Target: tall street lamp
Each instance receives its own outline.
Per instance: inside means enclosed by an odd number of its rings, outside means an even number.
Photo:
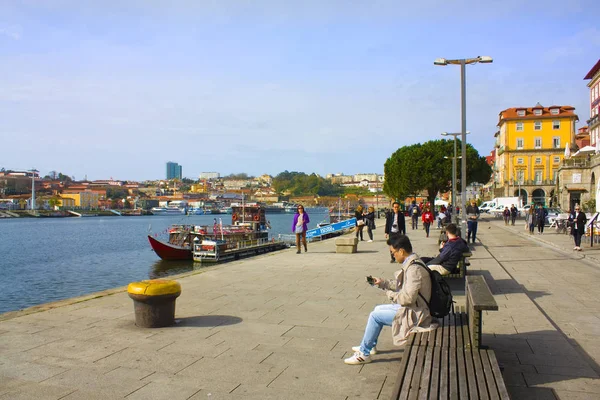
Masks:
[[[456,202],[456,159],[462,157],[457,157],[457,146],[456,139],[458,135],[462,135],[462,133],[452,133],[444,132],[440,134],[443,136],[454,136],[454,157],[452,157],[453,162],[452,165],[452,200],[453,211],[454,215],[458,217],[458,215],[456,212],[457,203]],[[465,204],[461,204],[460,209],[463,209],[464,205]],[[471,133],[468,130],[466,133],[467,134]],[[447,156],[443,158],[448,158]],[[454,219],[457,220],[457,218]]]
[[[33,167],[30,171],[32,174],[32,190],[31,207],[30,207],[33,212],[35,212],[36,207],[35,188],[35,174],[39,171],[34,168]]]
[[[466,70],[465,66],[468,64],[483,63],[492,63],[493,59],[488,56],[479,56],[475,58],[461,59],[451,59],[439,58],[434,61],[434,65],[445,66],[449,64],[460,65],[461,69],[461,114],[462,118],[461,131],[461,152],[463,156],[461,163],[461,202],[463,207],[461,207],[462,227],[462,237],[466,237],[466,207],[464,207],[466,204],[466,150],[466,104]]]

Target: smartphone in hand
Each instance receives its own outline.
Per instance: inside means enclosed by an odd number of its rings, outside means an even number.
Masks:
[[[375,282],[373,277],[370,275],[366,277],[367,282],[371,285],[374,285],[374,281]]]

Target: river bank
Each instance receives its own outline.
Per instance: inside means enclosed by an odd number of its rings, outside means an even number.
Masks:
[[[226,224],[230,223],[230,215],[141,216],[136,218],[115,218],[107,215],[94,218],[7,218],[0,221],[0,275],[0,313],[122,286],[137,280],[162,277],[195,270],[203,267],[192,261],[178,262],[167,262],[159,259],[151,249],[147,237],[148,233],[166,239],[171,224],[187,224],[212,225],[215,218]],[[266,214],[271,226],[270,237],[290,233],[293,215],[287,214]],[[310,213],[311,220],[310,227],[329,218],[329,213]]]

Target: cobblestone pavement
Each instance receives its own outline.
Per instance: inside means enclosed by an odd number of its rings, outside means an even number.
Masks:
[[[351,346],[359,344],[368,314],[375,305],[385,301],[382,292],[366,284],[365,275],[390,277],[397,266],[390,263],[381,227],[375,231],[375,243],[360,242],[358,254],[335,254],[333,241],[310,244],[308,253],[296,254],[294,249],[212,267],[176,277],[184,290],[177,302],[176,325],[168,328],[144,329],[134,326],[132,301],[122,289],[0,316],[0,399],[349,399],[389,399],[403,350],[392,345],[389,328],[382,332],[374,362],[361,366],[345,366],[342,359],[351,355]],[[600,397],[599,360],[600,356],[597,291],[600,280],[600,246],[573,253],[569,236],[552,233],[528,236],[521,225],[505,227],[503,222],[483,219],[479,225],[479,242],[473,248],[470,273],[484,275],[501,309],[484,315],[484,343],[497,352],[512,398],[587,399]],[[427,239],[422,230],[407,230],[416,251],[422,255],[435,255],[438,230]],[[462,282],[451,282],[458,304],[464,301]]]

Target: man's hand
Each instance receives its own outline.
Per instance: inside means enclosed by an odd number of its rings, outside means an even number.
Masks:
[[[377,277],[372,278],[374,279],[374,285],[379,286],[383,281],[383,280]]]
[[[385,239],[388,239],[388,236],[390,235],[386,234],[385,235]]]

